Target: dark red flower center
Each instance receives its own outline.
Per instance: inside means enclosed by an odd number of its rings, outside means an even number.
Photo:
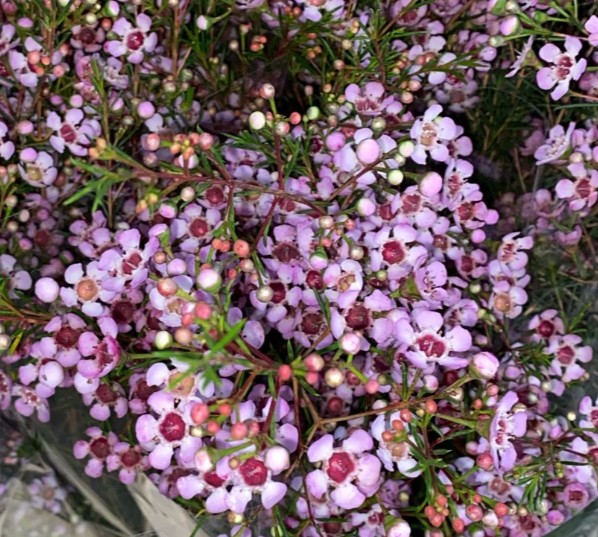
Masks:
[[[348,311],[345,317],[347,325],[351,328],[355,330],[363,330],[369,326],[369,310],[365,306],[361,305],[356,305]]]
[[[543,320],[539,325],[537,329],[538,332],[542,337],[547,338],[551,337],[555,332],[555,327],[553,322],[548,320]]]
[[[402,196],[402,209],[405,214],[413,214],[419,212],[421,205],[422,199],[419,194],[413,193],[415,194],[410,194]]]
[[[465,221],[472,219],[474,215],[474,208],[472,203],[468,202],[463,202],[458,206],[457,211],[460,220]]]
[[[319,313],[309,313],[304,315],[301,323],[301,329],[305,334],[310,335],[314,335],[319,334],[323,326],[324,320],[323,316]]]
[[[445,354],[446,346],[443,341],[434,336],[430,334],[426,334],[417,339],[417,343],[418,347],[427,357],[432,358],[439,357]]]
[[[288,243],[281,243],[275,247],[272,253],[277,259],[283,263],[289,263],[293,260],[300,259],[300,253],[298,249],[293,245]]]
[[[105,367],[111,365],[120,358],[112,352],[108,347],[108,343],[104,340],[97,345],[95,352],[95,356],[101,367]]]
[[[327,473],[331,479],[338,483],[342,483],[355,469],[355,465],[349,454],[344,452],[339,452],[332,455],[328,462]]]
[[[274,292],[272,299],[272,303],[278,304],[282,302],[286,297],[286,288],[282,282],[270,282],[270,286]]]
[[[209,226],[207,222],[200,218],[195,218],[189,225],[189,232],[191,236],[198,238],[203,237],[207,234],[209,230]]]
[[[80,333],[80,331],[74,329],[69,326],[62,326],[58,331],[55,336],[57,344],[65,348],[71,348],[77,343]]]
[[[0,394],[5,394],[9,392],[8,378],[7,377],[4,373],[0,371]]]
[[[185,422],[179,414],[172,412],[165,416],[159,427],[160,432],[165,439],[170,442],[179,441],[185,436],[186,428]]]
[[[226,481],[220,477],[215,471],[209,471],[211,472],[206,472],[204,475],[204,480],[210,485],[214,487],[220,487]]]
[[[306,276],[306,282],[309,287],[313,289],[321,290],[324,286],[323,277],[321,273],[310,269]]]
[[[121,461],[123,465],[130,468],[135,466],[141,461],[141,456],[138,452],[133,449],[130,449],[121,455]]]
[[[105,384],[101,384],[96,391],[96,398],[102,403],[107,404],[111,404],[116,402],[117,398],[116,394],[109,385]]]
[[[135,30],[129,34],[126,41],[127,47],[131,50],[137,50],[143,45],[145,38],[144,33],[139,30]]]
[[[250,486],[261,486],[267,481],[267,469],[264,464],[264,463],[254,458],[246,460],[238,469],[246,484]]]
[[[390,241],[385,243],[382,249],[382,256],[385,261],[390,264],[394,264],[399,263],[403,261],[405,257],[405,250],[401,242],[397,241]]]
[[[96,34],[94,30],[88,27],[82,27],[77,33],[76,37],[80,41],[85,45],[90,45],[96,42]]]
[[[123,261],[121,268],[124,275],[130,275],[139,267],[143,260],[142,255],[136,251],[132,253]]]
[[[585,199],[589,197],[592,192],[592,187],[590,182],[588,178],[584,178],[577,181],[575,188],[577,193],[580,198]]]
[[[45,229],[40,229],[35,233],[34,240],[35,244],[40,247],[46,247],[50,245],[52,240],[52,237],[49,231]]]
[[[111,447],[107,439],[103,437],[101,437],[91,441],[89,445],[90,451],[96,458],[100,459],[104,459],[110,455],[111,451]]]
[[[564,346],[559,349],[557,353],[557,357],[560,362],[564,365],[569,365],[574,361],[575,353],[573,349],[569,346]]]
[[[147,401],[150,396],[158,390],[158,386],[149,386],[146,380],[144,379],[137,383],[136,391],[137,397],[143,401]]]
[[[206,190],[205,195],[206,199],[211,205],[216,206],[220,204],[224,201],[224,193],[220,187],[215,186]]]
[[[60,135],[66,143],[74,143],[77,139],[77,134],[74,128],[68,123],[64,123],[59,129]]]
[[[125,324],[131,322],[135,309],[132,303],[127,300],[122,300],[115,303],[112,307],[112,315],[115,321],[119,324]]]

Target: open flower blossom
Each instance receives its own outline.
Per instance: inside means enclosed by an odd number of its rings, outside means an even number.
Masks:
[[[151,18],[145,14],[141,13],[136,16],[134,27],[127,19],[122,17],[117,20],[112,27],[112,31],[121,39],[108,40],[104,45],[104,50],[114,57],[119,57],[126,55],[128,61],[133,64],[138,64],[142,62],[144,58],[144,54],[153,52],[158,42],[158,35],[154,32],[150,32],[152,24]]]
[[[559,100],[568,92],[571,80],[578,81],[585,70],[587,63],[585,58],[578,59],[577,57],[581,50],[582,44],[580,40],[569,36],[565,38],[565,53],[555,45],[551,43],[547,43],[540,49],[539,54],[540,58],[553,66],[543,67],[537,72],[536,78],[539,88],[546,90],[552,90],[550,95],[553,100]]]
[[[519,400],[516,392],[510,391],[503,396],[498,403],[495,410],[495,414],[490,427],[490,450],[495,466],[502,471],[510,471],[515,465],[517,454],[511,439],[521,437],[526,433],[527,427],[527,416],[525,411],[514,411],[513,408]]]
[[[333,436],[329,434],[325,435],[311,445],[308,450],[308,458],[311,463],[322,462],[322,469],[315,469],[307,475],[306,481],[309,492],[316,498],[321,498],[331,488],[330,497],[340,508],[351,509],[360,506],[366,499],[374,494],[380,485],[379,479],[381,466],[380,460],[375,456],[367,452],[373,448],[373,441],[370,435],[362,430],[357,430],[342,442],[342,447],[335,449]]]

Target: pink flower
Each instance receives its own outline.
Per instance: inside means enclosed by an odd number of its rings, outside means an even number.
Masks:
[[[567,179],[561,179],[557,184],[555,190],[558,198],[567,200],[570,210],[575,211],[580,211],[585,208],[590,208],[595,204],[598,198],[598,171],[593,169],[587,170],[584,165],[580,164],[572,164],[568,166],[569,172],[575,177],[574,181]]]
[[[103,434],[99,427],[90,427],[84,432],[91,438],[88,440],[80,440],[76,442],[73,448],[74,457],[78,459],[89,458],[84,471],[88,476],[96,478],[102,475],[107,458],[113,453],[114,448],[119,438],[113,433]]]
[[[413,125],[410,132],[412,139],[416,141],[415,149],[411,157],[415,162],[422,165],[426,163],[426,153],[430,153],[432,159],[441,162],[447,162],[450,158],[449,150],[447,146],[447,143],[457,138],[457,131],[456,126],[453,120],[449,118],[439,116],[443,108],[439,105],[432,105],[425,113],[423,117],[416,120]]]
[[[116,383],[103,383],[98,386],[94,393],[87,393],[82,395],[82,399],[86,406],[91,406],[90,415],[95,419],[99,421],[105,421],[109,419],[112,411],[118,419],[126,415],[128,408],[128,403],[124,391],[120,385]]]
[[[116,238],[120,248],[112,248],[104,252],[99,259],[97,266],[100,270],[107,272],[106,277],[102,279],[102,288],[109,292],[122,292],[127,285],[134,289],[146,281],[148,273],[147,263],[151,257],[157,250],[159,246],[159,239],[154,236],[150,237],[142,250],[141,247],[141,235],[138,229],[130,229],[117,233]]]
[[[83,112],[79,109],[74,108],[67,111],[63,121],[56,112],[50,112],[47,119],[47,125],[57,134],[50,136],[50,142],[53,148],[60,153],[64,152],[65,146],[72,154],[82,157],[87,155],[87,148],[96,137],[100,134],[101,130],[100,126],[97,120],[85,120]]]
[[[453,369],[468,366],[469,359],[453,356],[453,352],[464,352],[470,349],[472,344],[471,333],[457,325],[442,336],[438,333],[445,324],[442,315],[437,312],[420,309],[413,312],[412,317],[417,330],[413,327],[411,322],[406,319],[399,320],[396,325],[395,336],[399,342],[406,344],[408,348],[405,355],[414,366],[425,369],[431,364],[435,363]]]
[[[555,357],[551,365],[551,372],[562,377],[563,382],[567,383],[580,378],[584,375],[585,371],[577,362],[588,363],[592,360],[592,348],[589,346],[581,346],[582,339],[578,336],[570,334],[563,336],[554,336],[552,337],[546,350],[546,353]]]
[[[81,375],[87,379],[97,379],[105,376],[117,366],[120,360],[121,354],[121,350],[116,338],[118,333],[116,324],[111,317],[104,317],[97,320],[104,337],[100,339],[92,332],[83,332],[79,338],[78,343],[78,347],[79,351],[84,358],[77,363],[77,375]]]
[[[498,404],[495,411],[495,415],[491,423],[490,432],[490,451],[494,461],[495,467],[500,470],[507,471],[511,470],[514,466],[517,457],[517,453],[511,441],[512,437],[521,437],[526,433],[527,427],[527,416],[525,411],[512,413],[512,409],[518,401],[518,397],[515,392],[511,391],[505,394]]]
[[[586,69],[587,61],[584,59],[575,60],[582,47],[581,40],[568,36],[565,39],[565,52],[563,53],[558,47],[551,43],[546,44],[540,49],[539,54],[540,58],[549,63],[554,64],[550,67],[544,67],[539,70],[536,76],[538,86],[542,89],[547,90],[555,88],[551,93],[552,100],[558,100],[568,92],[569,86],[571,80],[578,80]]]
[[[329,488],[333,489],[330,495],[333,502],[340,507],[346,509],[353,509],[360,506],[377,491],[381,483],[380,478],[381,462],[377,457],[368,453],[373,447],[372,437],[364,430],[358,429],[342,442],[342,448],[334,448],[334,437],[328,433],[310,445],[307,455],[310,462],[322,462],[322,467],[309,473],[306,478],[306,483],[309,493],[317,499],[321,498],[327,493]]]
[[[15,410],[22,415],[27,417],[31,416],[35,412],[40,422],[45,423],[50,420],[50,412],[47,400],[37,394],[33,389],[26,386],[18,385],[13,385],[11,394],[17,398],[14,404]]]
[[[538,165],[554,161],[558,159],[570,148],[572,134],[575,128],[575,123],[570,123],[566,131],[562,125],[557,125],[551,129],[549,135],[544,144],[537,148],[534,154]]]
[[[117,442],[113,447],[111,454],[106,459],[106,467],[109,472],[119,470],[119,480],[125,484],[133,484],[137,473],[143,472],[150,468],[147,461],[147,457],[142,454],[141,449],[137,446],[132,446],[125,442]]]
[[[361,88],[356,84],[350,84],[345,90],[345,96],[348,102],[353,103],[354,107],[358,114],[365,116],[379,116],[386,112],[392,114],[396,114],[402,109],[402,105],[391,95],[385,98],[385,90],[383,85],[379,82],[368,82]]]
[[[187,434],[192,424],[189,416],[176,406],[177,402],[173,394],[159,391],[151,395],[148,400],[149,407],[158,415],[158,419],[150,414],[144,414],[138,418],[135,426],[136,436],[144,449],[149,452],[148,461],[153,468],[164,470],[170,465],[176,449],[180,451],[179,456],[186,462],[192,461],[197,451],[202,445],[201,439]]]
[[[104,306],[98,301],[101,300],[108,302],[114,297],[114,293],[104,290],[100,287],[100,283],[106,276],[106,272],[99,269],[97,261],[91,261],[83,270],[83,265],[79,263],[69,266],[65,272],[64,278],[67,283],[74,286],[61,288],[60,293],[61,298],[66,306],[73,307],[79,303],[82,303],[81,310],[87,315],[94,317],[100,316],[104,310]]]
[[[549,340],[554,336],[564,334],[564,323],[558,316],[557,310],[549,309],[533,317],[528,324],[528,329],[536,331],[532,337],[534,341]]]
[[[157,44],[157,35],[155,32],[149,33],[152,23],[151,18],[145,14],[138,14],[136,18],[136,28],[124,18],[119,18],[112,27],[112,31],[122,39],[109,41],[104,44],[104,50],[115,57],[120,57],[126,55],[129,62],[134,64],[138,64],[142,62],[144,58],[144,52],[151,53],[155,48]]]
[[[42,188],[53,184],[57,177],[58,171],[55,166],[53,157],[49,153],[42,151],[38,152],[31,148],[27,148],[20,152],[20,162],[18,166],[21,178],[30,185],[38,188]]]

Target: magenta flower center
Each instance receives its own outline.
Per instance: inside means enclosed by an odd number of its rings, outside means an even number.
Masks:
[[[77,343],[80,333],[69,326],[64,326],[56,333],[55,338],[56,342],[61,346],[65,348],[71,348]]]
[[[66,143],[74,143],[77,139],[77,134],[74,128],[68,123],[64,123],[59,129],[60,135]]]
[[[132,320],[135,309],[132,303],[126,300],[122,300],[115,303],[112,308],[112,315],[114,319],[117,323],[122,324],[128,323]]]
[[[139,30],[135,30],[128,35],[126,42],[127,47],[131,50],[137,50],[143,45],[145,38],[143,32]]]
[[[281,243],[274,248],[273,252],[273,256],[283,263],[288,263],[301,257],[299,250],[291,244],[287,243]]]
[[[595,427],[598,427],[598,408],[593,408],[590,415],[590,419]]]
[[[307,273],[306,278],[306,283],[310,288],[319,290],[323,289],[324,285],[323,278],[322,274],[316,271],[312,270]]]
[[[555,74],[558,79],[562,80],[568,78],[574,63],[573,59],[569,55],[565,54],[560,54],[555,62]]]
[[[198,238],[203,237],[207,234],[209,230],[209,226],[206,221],[200,218],[195,218],[189,225],[189,232],[191,236]]]
[[[369,310],[365,306],[361,305],[356,305],[348,311],[345,317],[347,325],[351,328],[355,330],[363,330],[369,326]]]
[[[104,459],[110,455],[111,451],[110,445],[107,439],[103,437],[101,437],[91,441],[89,445],[90,451],[96,458],[100,459]]]
[[[272,303],[278,304],[282,302],[286,297],[286,290],[284,284],[280,282],[270,282],[270,286],[274,292],[272,299]]]
[[[399,263],[403,261],[405,257],[405,250],[402,244],[398,241],[391,241],[384,244],[382,251],[382,256],[385,261],[390,264],[394,264]]]
[[[204,475],[204,480],[210,485],[214,487],[219,487],[226,481],[220,477],[215,471],[210,471],[212,472],[206,472]]]
[[[186,428],[185,422],[179,414],[171,412],[165,416],[159,427],[160,432],[165,439],[170,442],[179,441],[185,436]]]
[[[543,320],[539,325],[537,329],[538,332],[542,337],[547,338],[551,337],[554,333],[555,331],[555,327],[553,323],[551,321],[547,320]]]
[[[557,357],[559,361],[564,365],[570,365],[574,361],[575,353],[573,349],[569,346],[564,346],[559,349],[557,353]]]
[[[101,384],[96,391],[96,397],[101,403],[108,404],[114,403],[117,399],[116,395],[112,389],[106,384]]]
[[[474,215],[474,208],[472,203],[468,202],[464,202],[458,206],[457,211],[458,216],[460,220],[465,221],[472,219]]]
[[[435,358],[440,357],[444,355],[446,351],[446,346],[443,341],[431,334],[426,334],[417,339],[417,345],[420,351],[421,351],[429,358]]]
[[[124,452],[121,456],[121,461],[123,466],[131,468],[137,465],[141,461],[141,456],[138,452],[133,449],[129,449],[128,451]]]
[[[212,187],[206,190],[205,195],[206,200],[211,204],[215,206],[221,204],[224,200],[224,194],[221,188],[217,187]]]
[[[128,256],[122,263],[122,272],[126,275],[130,275],[139,267],[143,260],[142,255],[138,252],[134,252]]]
[[[319,334],[323,326],[324,322],[323,316],[319,313],[309,313],[304,315],[303,319],[301,323],[301,329],[305,334],[310,335],[314,335]]]
[[[267,469],[263,462],[253,458],[244,462],[239,468],[239,470],[246,484],[250,486],[260,486],[266,483],[267,477]]]
[[[402,197],[402,209],[405,214],[414,214],[418,212],[421,208],[422,198],[417,194],[410,194]]]
[[[577,181],[575,188],[576,192],[580,198],[584,199],[589,197],[592,192],[592,187],[589,180],[586,177]]]
[[[328,462],[327,474],[334,482],[341,483],[355,470],[355,465],[350,455],[344,452],[339,452],[332,455]]]

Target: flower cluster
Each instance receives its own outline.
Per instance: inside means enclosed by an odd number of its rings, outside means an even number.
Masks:
[[[598,131],[590,104],[598,98],[595,72],[598,19],[535,2],[459,1],[344,2],[337,0],[194,2],[38,2],[3,1],[0,49],[0,271],[0,409],[51,423],[53,399],[59,389],[78,394],[86,434],[72,448],[91,478],[114,472],[127,485],[144,472],[164,495],[211,516],[226,513],[237,537],[261,517],[279,534],[310,537],[357,533],[362,537],[544,535],[576,514],[598,495],[596,409],[588,397],[574,414],[548,400],[587,379],[593,351],[584,338],[593,306],[574,309],[572,287],[595,281],[593,217],[598,197]],[[530,92],[513,105],[504,87]],[[543,92],[568,104],[557,110]],[[58,510],[60,496],[45,507]],[[53,485],[39,481],[34,492]]]

